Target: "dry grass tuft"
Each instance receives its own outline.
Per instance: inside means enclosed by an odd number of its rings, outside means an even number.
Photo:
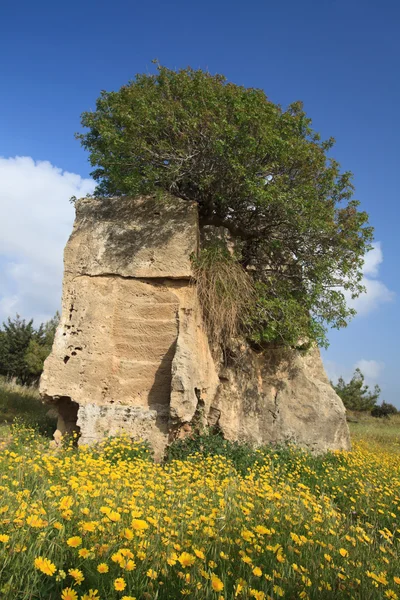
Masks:
[[[214,343],[226,347],[231,339],[246,331],[246,326],[255,303],[256,298],[253,280],[250,276],[230,253],[222,247],[204,249],[193,262],[195,284],[196,284],[205,322],[210,339]]]

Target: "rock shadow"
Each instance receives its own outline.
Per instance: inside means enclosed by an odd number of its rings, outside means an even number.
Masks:
[[[172,364],[176,351],[177,339],[171,345],[163,357],[155,374],[154,381],[148,395],[149,408],[157,412],[156,423],[157,428],[164,434],[168,434],[170,414],[170,403],[172,379]]]

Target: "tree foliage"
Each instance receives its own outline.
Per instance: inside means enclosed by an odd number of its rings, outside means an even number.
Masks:
[[[381,390],[377,384],[372,392],[369,387],[369,386],[365,384],[365,378],[360,369],[358,367],[354,373],[352,378],[347,384],[342,377],[339,378],[337,384],[333,386],[336,392],[342,400],[345,407],[350,410],[359,411],[372,411],[377,405]]]
[[[355,312],[346,305],[344,290],[354,298],[364,290],[361,283],[363,259],[373,237],[367,214],[358,209],[359,203],[354,198],[351,172],[341,172],[339,163],[328,155],[335,140],[323,141],[313,129],[300,101],[295,102],[285,110],[268,99],[263,91],[229,83],[223,76],[189,68],[177,72],[158,65],[156,74],[141,74],[116,92],[101,92],[94,111],[82,113],[82,125],[89,131],[76,135],[90,154],[90,162],[95,168],[91,175],[98,181],[96,195],[113,196],[148,194],[166,191],[186,200],[198,202],[201,227],[208,224],[226,227],[235,239],[238,261],[253,277],[258,298],[253,311],[253,339],[259,343],[274,341],[293,344],[302,336],[326,344],[326,327],[343,327]]]
[[[55,317],[35,329],[32,319],[28,322],[17,314],[14,319],[9,318],[0,331],[0,374],[9,379],[14,379],[22,385],[29,385],[37,382],[42,372],[44,361],[50,353],[55,333],[59,320],[59,315],[57,312]]]

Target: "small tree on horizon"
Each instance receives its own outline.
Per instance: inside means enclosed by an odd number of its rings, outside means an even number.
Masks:
[[[251,276],[254,286],[254,305],[242,317],[250,338],[258,344],[275,343],[295,346],[300,338],[317,341],[321,345],[327,345],[327,327],[343,328],[356,312],[346,304],[343,291],[356,298],[364,289],[361,282],[364,255],[369,250],[373,235],[366,213],[358,209],[359,202],[353,199],[352,173],[341,171],[339,163],[329,155],[335,141],[331,138],[323,141],[313,129],[300,101],[291,104],[286,110],[270,101],[262,90],[235,85],[223,76],[189,68],[176,71],[158,65],[156,74],[140,74],[117,92],[101,92],[94,111],[83,113],[81,123],[88,131],[76,135],[88,153],[93,169],[92,175],[98,184],[95,194],[102,196],[132,196],[167,192],[185,200],[198,202],[200,226],[211,225],[226,227],[235,239],[237,263]]]
[[[365,382],[365,377],[359,368],[357,368],[354,373],[351,379],[347,384],[342,377],[339,377],[337,384],[332,384],[332,385],[336,392],[342,400],[345,407],[350,410],[362,412],[367,411],[371,411],[376,407],[381,391],[379,386],[375,384],[373,392]]]

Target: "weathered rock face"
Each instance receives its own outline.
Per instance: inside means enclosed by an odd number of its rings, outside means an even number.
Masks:
[[[202,323],[195,287],[191,283],[191,254],[198,250],[198,222],[196,205],[170,198],[159,202],[154,198],[140,199],[85,199],[78,202],[74,229],[65,250],[62,314],[51,355],[47,360],[41,380],[41,392],[47,400],[55,403],[60,415],[58,425],[59,435],[79,428],[81,436],[80,443],[87,443],[124,431],[137,438],[142,437],[150,440],[157,455],[161,455],[172,431],[193,419],[200,402],[207,411],[219,382]]]
[[[57,407],[59,414],[57,438],[65,432],[80,430],[80,443],[90,443],[124,431],[133,437],[148,439],[160,458],[169,440],[191,431],[192,422],[218,425],[226,437],[260,443],[291,440],[317,450],[349,448],[349,437],[343,405],[329,384],[317,349],[304,357],[296,352],[270,351],[261,355],[244,346],[233,353],[229,363],[222,366],[213,359],[204,327],[195,287],[192,282],[191,255],[198,252],[199,232],[196,204],[169,197],[164,199],[148,198],[83,199],[77,202],[75,226],[65,250],[62,315],[51,354],[46,362],[40,385],[42,396]]]
[[[296,443],[313,451],[322,452],[331,449],[350,449],[350,438],[343,403],[332,388],[326,375],[318,349],[314,348],[305,355],[293,350],[272,349],[259,355],[247,347],[241,347],[234,352],[225,368],[220,371],[221,384],[213,404],[213,408],[219,418],[219,425],[226,438],[245,441],[258,445],[268,442],[276,443],[287,442]]]

